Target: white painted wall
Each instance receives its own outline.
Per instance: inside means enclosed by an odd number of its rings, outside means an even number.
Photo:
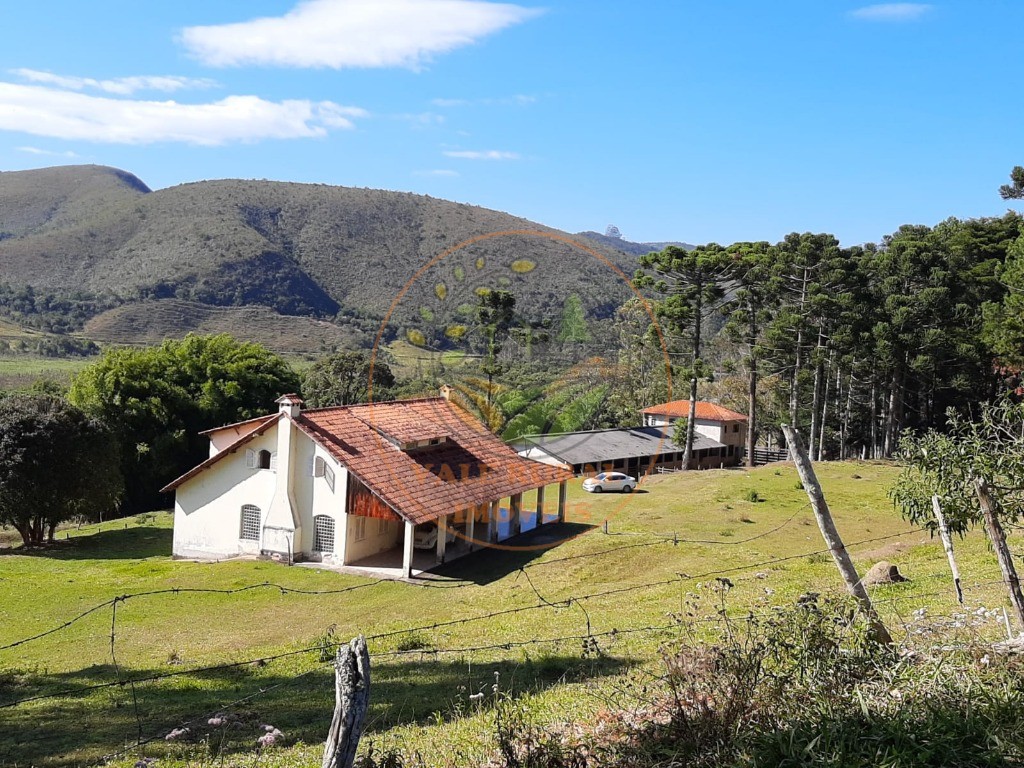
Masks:
[[[517,452],[520,456],[549,465],[559,467],[569,466],[562,461],[548,453],[543,449],[535,445],[529,446]]]
[[[399,521],[387,520],[382,521],[376,518],[365,518],[365,537],[361,540],[356,539],[357,527],[355,516],[347,516],[349,520],[346,535],[346,544],[345,563],[349,564],[372,555],[392,549],[401,545],[404,532],[403,523]],[[383,522],[383,531],[380,529]]]
[[[215,559],[249,553],[259,554],[260,541],[244,541],[240,539],[241,509],[246,503],[258,506],[265,521],[274,492],[277,476],[274,470],[249,469],[246,464],[246,449],[275,451],[276,446],[276,426],[234,453],[229,455],[177,488],[175,502],[175,514],[172,551],[175,556],[192,558]]]
[[[348,472],[325,450],[303,433],[297,432],[294,449],[292,481],[295,501],[299,513],[301,526],[296,543],[297,550],[308,556],[313,556],[312,549],[314,538],[314,517],[321,514],[331,516],[335,521],[335,544],[333,553],[316,554],[322,561],[341,564],[344,560],[347,515],[345,515],[348,484]],[[325,477],[312,477],[315,457],[321,457],[334,474],[335,482],[332,492]]]

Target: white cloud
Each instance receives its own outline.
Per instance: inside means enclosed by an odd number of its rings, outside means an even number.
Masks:
[[[507,151],[493,150],[478,151],[474,150],[447,150],[442,153],[448,157],[454,158],[476,160],[516,160],[521,157],[516,153]]]
[[[148,101],[108,98],[38,86],[0,82],[0,129],[63,139],[118,144],[148,144],[162,142],[176,142],[209,146],[274,139],[323,137],[331,129],[353,128],[352,119],[367,116],[365,110],[343,106],[327,101],[292,100],[273,102],[253,96],[233,96],[211,103],[187,104],[171,101]]]
[[[933,5],[921,3],[888,3],[865,6],[850,12],[852,17],[864,20],[877,21],[906,21],[918,19],[932,9]]]
[[[433,169],[431,170],[415,171],[414,175],[420,176],[441,177],[456,177],[460,176],[460,172],[449,169]]]
[[[181,42],[195,57],[212,66],[270,65],[274,66],[346,68],[401,67],[417,68],[436,55],[474,43],[486,36],[539,15],[543,11],[506,3],[483,2],[479,0],[304,0],[284,15],[222,25],[189,27],[182,31]]]
[[[22,68],[11,70],[11,73],[30,82],[56,86],[65,89],[78,91],[92,89],[119,95],[130,95],[138,91],[154,91],[171,92],[188,89],[209,88],[217,85],[216,81],[206,78],[192,78],[177,76],[135,76],[101,80],[90,78],[60,75],[44,71]]]
[[[21,146],[16,148],[17,151],[35,155],[46,156],[55,156],[69,158],[76,158],[80,156],[72,151],[57,151],[47,150],[31,146]]]
[[[517,94],[511,97],[491,98],[486,98],[474,100],[451,98],[438,98],[432,99],[431,103],[435,106],[442,108],[460,107],[475,104],[490,106],[506,106],[511,105],[520,106],[524,106],[535,103],[538,97],[522,94]]]

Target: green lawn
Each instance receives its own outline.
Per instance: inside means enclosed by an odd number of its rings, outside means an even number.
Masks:
[[[138,737],[159,736],[145,754],[160,756],[181,749],[161,739],[171,728],[251,696],[233,709],[245,723],[235,728],[241,745],[253,746],[255,725],[269,722],[285,731],[290,747],[263,758],[260,765],[316,766],[334,695],[331,672],[314,651],[263,663],[190,674],[187,670],[308,648],[332,626],[336,638],[378,634],[518,608],[527,610],[369,641],[374,660],[370,734],[376,741],[420,749],[429,765],[472,764],[488,751],[489,702],[497,671],[500,691],[523,697],[542,717],[585,718],[606,705],[628,675],[659,670],[658,648],[684,629],[630,630],[671,625],[696,594],[708,615],[720,607],[708,588],[719,571],[734,584],[724,602],[728,612],[764,611],[811,591],[827,593],[840,587],[834,565],[820,553],[823,544],[792,466],[782,465],[758,469],[696,472],[651,478],[634,495],[586,495],[573,483],[564,543],[549,549],[481,552],[442,568],[443,581],[417,586],[251,560],[203,564],[170,560],[170,518],[167,514],[63,531],[60,545],[38,555],[0,549],[0,646],[48,630],[117,595],[168,589],[234,589],[263,582],[315,592],[367,585],[341,594],[302,594],[266,587],[228,595],[186,592],[134,597],[118,604],[113,664],[110,606],[40,640],[0,652],[0,703],[138,676],[185,673],[155,682],[70,694],[1,710],[0,765],[74,765],[109,754]],[[885,494],[896,469],[880,463],[819,464],[819,474],[840,530],[861,572],[881,558],[897,563],[912,582],[874,589],[873,595],[895,635],[904,638],[915,626],[910,613],[923,606],[936,615],[956,611],[942,545],[902,523]],[[974,534],[958,545],[961,570],[968,586],[1000,578],[982,537]],[[997,584],[967,590],[969,605],[1003,606],[1007,601]],[[601,653],[582,653],[588,622]],[[577,637],[553,644],[531,641],[567,636]],[[656,540],[654,532],[682,541]],[[763,501],[746,501],[752,489]],[[468,699],[482,690],[483,702]]]

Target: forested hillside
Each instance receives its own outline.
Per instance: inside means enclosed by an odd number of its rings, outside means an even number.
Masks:
[[[535,320],[560,312],[566,296],[579,294],[589,317],[608,317],[629,294],[628,286],[613,270],[565,242],[534,235],[502,235],[478,242],[449,256],[419,275],[417,269],[467,238],[524,230],[565,237],[565,233],[496,211],[405,193],[304,184],[231,180],[199,182],[152,192],[137,178],[119,170],[89,165],[0,174],[0,262],[4,265],[0,299],[9,315],[29,326],[64,332],[121,305],[170,299],[217,307],[263,306],[279,314],[336,321],[366,337],[394,306],[389,333],[440,343],[454,334],[482,290],[507,288],[516,292],[518,312]],[[199,328],[188,324],[195,313],[140,310],[168,324],[151,330],[157,335],[177,335]],[[122,311],[99,321],[106,341],[134,341],[132,325],[119,320],[140,314]],[[636,266],[636,258],[606,245],[589,243],[630,276]],[[73,304],[74,319],[69,324],[67,304]]]

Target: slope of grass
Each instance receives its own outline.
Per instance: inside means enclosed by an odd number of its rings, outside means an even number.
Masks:
[[[162,755],[192,748],[166,744],[162,735],[184,722],[224,709],[238,714],[231,748],[252,748],[258,723],[271,723],[286,732],[290,746],[261,765],[314,766],[334,698],[330,672],[317,651],[202,673],[188,670],[310,648],[329,630],[338,639],[424,627],[369,641],[374,660],[370,738],[421,750],[428,765],[478,765],[489,749],[491,687],[524,699],[539,717],[592,719],[629,677],[659,667],[659,647],[683,631],[692,600],[726,577],[731,585],[725,606],[729,612],[763,611],[812,591],[827,593],[840,587],[791,466],[779,465],[754,470],[707,471],[649,478],[634,495],[587,495],[574,482],[570,488],[568,524],[556,530],[562,542],[552,548],[481,552],[438,569],[438,580],[413,584],[382,582],[354,575],[249,560],[204,564],[171,560],[169,514],[65,531],[60,544],[44,553],[0,552],[0,646],[48,630],[115,596],[155,590],[234,589],[265,582],[319,594],[302,594],[268,586],[229,595],[186,591],[131,597],[117,604],[112,656],[110,605],[42,639],[0,651],[0,705],[29,696],[48,695],[136,676],[178,674],[164,680],[72,693],[0,710],[9,726],[0,735],[0,764],[69,765],[111,753],[140,736],[157,738],[145,754]],[[819,472],[839,527],[861,572],[881,558],[895,562],[913,581],[872,591],[895,634],[904,636],[915,608],[945,615],[956,608],[941,546],[899,520],[884,492],[896,470],[883,464],[820,464]],[[968,586],[1000,578],[982,538],[972,534],[958,546],[961,568]],[[997,584],[967,590],[971,605],[1001,606],[1005,600]],[[433,625],[512,609],[520,610],[466,623]],[[210,731],[201,717],[196,735]]]

